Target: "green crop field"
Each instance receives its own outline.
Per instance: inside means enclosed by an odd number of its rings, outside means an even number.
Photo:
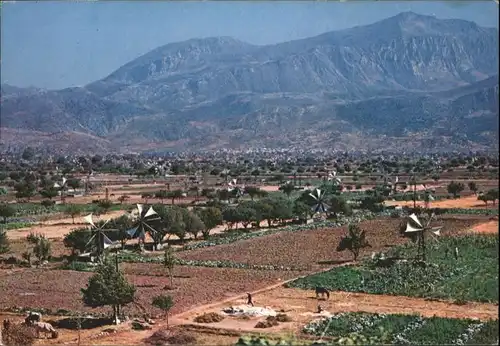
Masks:
[[[313,289],[317,286],[322,286],[332,290],[411,296],[440,299],[449,299],[460,301],[498,302],[498,236],[486,235],[469,235],[461,237],[442,237],[439,242],[429,241],[427,248],[427,266],[420,266],[410,261],[406,262],[398,262],[388,267],[378,267],[372,259],[366,260],[355,266],[338,267],[326,272],[316,274],[290,282],[285,286],[306,289]],[[397,255],[407,258],[415,255],[416,249],[414,244],[392,248],[386,256]],[[453,255],[454,247],[458,248],[459,257],[457,261]]]
[[[471,344],[493,344],[498,343],[498,320],[483,322],[477,320],[442,318],[437,317],[425,318],[415,315],[387,314],[376,314],[360,312],[341,313],[319,320],[310,323],[304,327],[303,332],[310,335],[333,338],[326,343],[331,344],[345,344],[342,338],[349,338],[359,344],[372,344],[376,341],[377,343],[402,345],[407,344],[451,344],[456,345]]]

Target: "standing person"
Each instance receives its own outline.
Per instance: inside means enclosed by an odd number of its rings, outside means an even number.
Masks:
[[[254,304],[252,300],[252,295],[249,293],[247,293],[247,304],[252,306],[253,308]]]

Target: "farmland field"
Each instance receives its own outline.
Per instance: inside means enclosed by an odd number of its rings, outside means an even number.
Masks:
[[[151,300],[153,296],[163,293],[171,294],[176,302],[173,313],[179,313],[194,306],[234,296],[246,291],[250,291],[285,280],[305,274],[305,272],[288,272],[189,267],[181,266],[175,268],[174,277],[175,290],[163,290],[169,283],[169,279],[161,265],[149,264],[131,264],[125,263],[120,265],[130,282],[137,286],[137,302],[155,314],[161,312],[151,306]],[[86,286],[91,273],[63,270],[22,269],[0,271],[0,310],[15,307],[43,308],[55,311],[62,309],[73,311],[80,311],[109,312],[109,309],[90,309],[83,306],[81,298],[80,289]],[[128,308],[134,315],[141,311],[132,305]]]
[[[289,333],[300,338],[306,325],[323,315],[314,313],[319,303],[329,313],[351,313],[362,311],[369,313],[404,314],[408,315],[387,315],[380,324],[388,329],[393,328],[392,336],[403,326],[422,317],[493,319],[498,319],[498,255],[498,245],[489,238],[479,238],[474,235],[458,239],[445,237],[472,234],[496,234],[498,226],[496,207],[489,202],[488,208],[467,190],[460,199],[434,201],[430,207],[457,208],[437,217],[433,225],[443,225],[441,246],[428,245],[429,261],[438,266],[415,270],[402,264],[389,268],[373,268],[367,259],[372,252],[400,251],[403,255],[413,254],[413,249],[399,233],[399,227],[405,220],[391,210],[375,214],[376,218],[358,223],[372,247],[361,250],[360,264],[353,266],[351,252],[336,252],[336,246],[347,233],[348,227],[322,227],[342,220],[359,221],[341,216],[323,223],[307,225],[288,225],[283,228],[240,230],[226,233],[222,224],[213,228],[209,239],[192,241],[190,233],[182,243],[175,234],[169,240],[179,251],[174,254],[181,260],[174,267],[174,289],[169,288],[170,280],[161,262],[163,255],[161,251],[142,254],[122,250],[120,267],[126,277],[137,289],[135,301],[123,309],[131,317],[142,316],[145,311],[157,320],[152,332],[131,330],[130,323],[123,323],[115,336],[92,339],[99,330],[81,334],[84,344],[139,344],[154,331],[166,329],[164,317],[151,304],[152,297],[163,294],[172,296],[174,303],[169,322],[176,328],[194,326],[193,317],[208,311],[220,313],[222,307],[246,304],[245,292],[252,292],[256,306],[268,306],[278,311],[284,310],[293,321],[261,331],[273,336]],[[117,217],[138,203],[154,204],[162,202],[159,198],[142,198],[142,194],[165,189],[168,181],[171,189],[188,189],[187,176],[176,180],[140,181],[124,174],[114,185],[115,174],[107,174],[91,180],[97,185],[90,196],[65,198],[67,204],[88,204],[74,222],[65,212],[65,204],[44,209],[39,203],[16,203],[20,211],[9,220],[7,232],[11,250],[2,255],[3,262],[0,271],[0,308],[5,315],[17,310],[19,320],[23,309],[45,309],[44,316],[67,315],[75,311],[110,315],[110,307],[91,309],[83,305],[80,291],[93,273],[58,269],[63,267],[78,269],[79,262],[73,262],[74,268],[61,262],[72,250],[63,246],[62,237],[73,229],[84,226],[82,217],[94,207],[92,200],[104,198],[106,186],[114,204],[109,212],[98,217],[104,219]],[[450,336],[459,335],[468,327],[479,322],[436,319],[429,322],[415,334],[407,334],[409,340],[421,343],[457,341]],[[225,335],[224,343],[235,344],[235,335],[260,332],[254,324],[265,319],[261,316],[247,320],[227,319],[204,328],[219,327],[221,331],[197,332],[199,342],[214,343]],[[32,232],[45,234],[51,241],[52,258],[40,268],[30,267],[20,259],[29,246],[26,236]],[[492,323],[487,323],[469,341],[494,343],[497,331]],[[312,290],[317,283],[333,289],[330,300],[318,302]],[[46,343],[76,343],[76,330],[62,329],[60,338]],[[258,181],[255,185],[268,192],[271,197],[283,197],[277,185]],[[443,246],[459,248],[460,258],[454,261],[444,257]],[[367,174],[361,181],[348,184],[363,184],[359,192],[380,183]],[[434,184],[437,194],[447,195],[446,185],[449,181],[442,180]],[[187,204],[196,199],[189,190],[190,196],[176,200],[174,204]],[[252,197],[248,195],[229,202],[232,207]],[[314,178],[316,174],[309,174],[309,180],[316,185],[324,184],[324,180]],[[368,336],[376,334],[378,324],[364,330]],[[131,197],[122,204],[117,204],[118,197],[126,194]],[[210,188],[221,188],[215,182],[224,180],[215,175]],[[346,191],[342,195],[348,200],[360,196]],[[138,263],[133,260],[148,260],[154,257],[155,263]],[[304,193],[298,190],[291,193],[290,200]],[[477,182],[481,189],[493,181]],[[19,263],[9,262],[10,256],[18,257]],[[224,268],[228,265],[241,265],[238,269]],[[247,269],[265,265],[265,270]],[[387,200],[386,205],[403,203]],[[291,267],[304,268],[300,270],[283,270]],[[170,198],[164,198],[163,203],[171,204]],[[358,215],[368,214],[367,210],[360,210]],[[437,338],[428,338],[433,333],[439,334]],[[336,327],[339,333],[349,332]],[[400,250],[388,250],[397,245]],[[346,182],[353,177],[345,175]],[[222,267],[208,268],[212,264]],[[310,340],[316,337],[308,333]],[[212,202],[221,202],[212,197]],[[14,191],[9,187],[11,197]]]
[[[357,333],[368,339],[375,339],[378,343],[393,344],[474,344],[482,343],[494,344],[498,337],[498,321],[490,321],[484,322],[468,319],[456,319],[436,317],[424,318],[414,315],[358,313],[340,313],[324,319],[310,323],[304,327],[304,331],[308,334],[319,336],[333,337],[334,344],[341,338]]]
[[[427,255],[427,259],[430,264],[424,267],[416,266],[410,263],[397,263],[389,267],[378,267],[370,260],[366,260],[360,265],[339,268],[335,268],[328,272],[317,274],[291,282],[287,286],[305,289],[310,289],[319,285],[333,290],[337,290],[378,294],[389,294],[466,301],[498,302],[498,240],[497,236],[475,234],[458,237],[444,237],[438,242],[429,241]],[[414,244],[391,249],[391,253],[411,256],[415,254]],[[459,253],[457,260],[452,253],[456,247]]]
[[[295,232],[282,232],[275,234],[218,246],[182,252],[178,254],[178,258],[193,260],[221,260],[255,264],[294,265],[298,266],[303,265],[316,267],[351,260],[353,256],[347,252],[336,252],[335,248],[340,240],[347,232],[347,226],[339,228],[333,228]],[[399,236],[398,228],[402,220],[391,218],[381,218],[362,222],[358,225],[366,231],[367,238],[373,248],[366,248],[361,254],[368,254],[374,251],[380,251],[392,246],[405,243],[406,239]],[[443,226],[442,234],[455,234],[467,229],[480,222],[483,218],[479,217],[460,219],[448,216],[442,216],[433,223],[437,226]]]

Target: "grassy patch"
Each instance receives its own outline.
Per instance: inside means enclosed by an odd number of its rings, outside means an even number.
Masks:
[[[455,238],[449,237],[443,237],[439,243],[435,242],[428,244],[427,251],[428,266],[419,266],[411,262],[400,262],[386,268],[376,267],[371,260],[366,260],[357,266],[340,267],[323,273],[316,274],[287,283],[287,287],[292,287],[306,289],[312,289],[317,286],[323,286],[333,290],[337,290],[378,294],[388,294],[465,301],[498,302],[498,240],[496,236],[486,235],[469,235]],[[389,252],[397,252],[406,257],[412,257],[416,250],[414,244],[392,248]],[[456,246],[460,253],[457,261],[452,254]]]
[[[439,317],[425,318],[414,315],[390,314],[376,314],[360,312],[342,313],[317,321],[311,322],[303,328],[303,333],[319,336],[324,335],[334,339],[327,344],[345,344],[345,339],[342,343],[342,338],[348,338],[355,341],[361,341],[360,337],[367,340],[374,339],[387,344],[472,344],[476,343],[491,344],[495,343],[498,337],[498,321],[479,322],[474,320],[464,319],[438,318]]]
[[[0,225],[0,229],[8,230],[12,230],[29,227],[33,226],[35,224],[28,222],[8,222],[10,223],[2,224]]]

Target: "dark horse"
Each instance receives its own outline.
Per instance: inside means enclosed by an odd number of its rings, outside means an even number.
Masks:
[[[326,288],[317,286],[319,287],[317,287],[315,288],[316,298],[319,298],[320,293],[324,299],[325,294],[326,295],[328,300],[330,296],[329,292]]]

